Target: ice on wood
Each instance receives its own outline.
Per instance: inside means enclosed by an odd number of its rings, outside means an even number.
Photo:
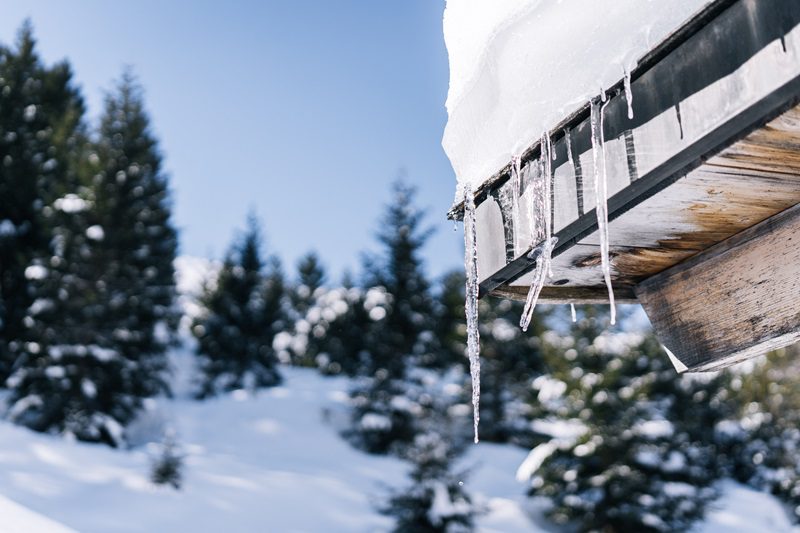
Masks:
[[[466,294],[465,310],[467,325],[467,349],[470,365],[470,370],[472,385],[472,398],[474,422],[474,442],[478,442],[479,407],[480,395],[480,364],[479,351],[480,345],[478,323],[478,301],[479,289],[476,222],[474,196],[471,187],[465,187],[464,202],[465,207],[464,224],[465,248]]]
[[[600,87],[610,87],[634,69],[639,59],[711,0],[672,0],[668,1],[614,0],[448,0],[444,15],[444,35],[450,63],[450,83],[446,106],[449,118],[442,141],[460,183],[472,183],[473,189],[508,163],[513,155],[522,153],[545,131],[552,129],[559,121],[597,95]]]

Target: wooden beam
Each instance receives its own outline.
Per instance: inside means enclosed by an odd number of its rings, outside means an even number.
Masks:
[[[566,303],[583,304],[608,304],[608,290],[604,285],[595,287],[551,286],[544,286],[537,302],[543,304],[562,304]],[[520,301],[525,301],[528,293],[528,287],[518,286],[502,286],[494,290],[490,295]],[[630,287],[615,288],[615,299],[617,303],[637,303],[636,295]]]
[[[737,234],[657,275],[651,277],[636,286],[635,292],[649,317],[660,340],[689,371],[706,371],[718,369],[793,343],[800,340],[800,203]]]

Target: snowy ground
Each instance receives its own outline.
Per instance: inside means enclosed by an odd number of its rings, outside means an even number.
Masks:
[[[151,428],[165,421],[176,428],[187,457],[184,488],[179,491],[155,487],[147,480],[153,451],[145,445],[128,452],[38,434],[0,421],[0,533],[80,531],[84,532],[239,531],[378,531],[387,529],[391,522],[374,511],[374,504],[386,494],[386,485],[406,485],[405,465],[394,459],[370,456],[357,452],[338,436],[334,426],[345,397],[346,380],[324,378],[309,370],[286,368],[284,385],[253,396],[235,393],[216,400],[199,402],[183,399],[159,402],[157,416],[149,418]],[[509,446],[481,444],[470,449],[462,464],[473,467],[465,485],[489,511],[478,520],[479,530],[490,532],[542,531],[541,504],[532,504],[523,496],[524,488],[514,480],[515,471],[527,453]],[[726,495],[700,531],[715,533],[723,531],[791,531],[784,513],[775,499],[734,484],[727,484]]]

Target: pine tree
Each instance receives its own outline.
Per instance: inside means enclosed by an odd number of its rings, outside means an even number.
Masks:
[[[325,271],[317,254],[313,252],[310,252],[302,257],[298,263],[298,278],[297,283],[292,293],[292,301],[294,309],[299,316],[303,317],[314,304],[318,289],[322,288],[326,279]]]
[[[688,528],[703,515],[704,508],[716,495],[710,484],[717,478],[719,467],[713,436],[714,427],[727,413],[725,375],[677,375],[652,334],[600,334],[600,323],[594,309],[588,308],[585,316],[566,337],[552,332],[545,335],[544,353],[552,374],[536,379],[537,403],[543,419],[537,426],[545,433],[551,428],[553,439],[537,447],[520,471],[532,477],[532,493],[550,498],[554,505],[550,516],[559,523],[569,523],[581,530],[628,531],[671,531]]]
[[[35,349],[20,362],[8,382],[13,386],[11,412],[14,418],[32,428],[70,433],[82,440],[103,441],[116,446],[123,438],[123,426],[133,419],[145,398],[167,390],[164,373],[170,330],[175,323],[173,265],[177,241],[171,223],[166,177],[160,172],[160,157],[143,108],[140,90],[127,74],[115,94],[108,96],[97,141],[79,168],[92,178],[76,193],[63,194],[43,210],[52,225],[51,257],[48,265],[35,265],[44,274],[37,276],[31,328],[36,337]]]
[[[157,141],[151,131],[149,118],[144,109],[142,89],[130,72],[125,72],[114,92],[107,97],[99,131],[99,141],[89,161],[95,163],[92,187],[96,218],[93,223],[104,233],[94,257],[98,271],[103,273],[102,298],[106,299],[109,309],[105,310],[103,320],[111,331],[111,336],[127,359],[136,362],[142,395],[153,394],[163,389],[164,385],[159,376],[166,364],[164,353],[177,322],[178,314],[175,302],[174,262],[177,249],[177,233],[171,222],[171,201],[167,178],[162,169],[162,160]]]
[[[449,436],[434,432],[427,432],[417,435],[412,446],[406,451],[406,457],[413,465],[410,474],[411,484],[403,490],[393,492],[388,501],[380,510],[384,514],[392,517],[396,520],[393,532],[445,532],[472,531],[477,510],[463,486],[464,473],[453,474],[451,470],[452,464],[462,450],[459,444],[454,444]]]
[[[756,488],[776,495],[788,505],[794,521],[800,523],[800,428],[800,389],[797,385],[797,377],[800,370],[800,346],[796,345],[769,354],[760,360],[752,362],[743,368],[734,367],[731,371],[731,399],[735,408],[730,417],[714,426],[720,457],[726,458],[725,473],[733,478]]]
[[[279,262],[270,258],[265,274],[265,265],[261,255],[261,240],[258,222],[252,215],[248,221],[248,231],[233,247],[226,258],[214,284],[208,284],[201,302],[205,309],[205,314],[195,321],[192,330],[198,341],[198,351],[204,376],[200,396],[205,397],[224,391],[245,388],[252,389],[277,385],[281,380],[277,367],[277,357],[273,345],[275,335],[286,327],[287,319],[284,306],[285,288]]]
[[[313,367],[318,365],[316,358],[324,348],[320,345],[324,343],[329,323],[344,312],[344,299],[337,297],[341,291],[326,291],[323,286],[326,275],[323,267],[318,257],[313,251],[300,258],[297,267],[297,280],[290,292],[292,308],[292,333],[285,332],[280,334],[289,338],[285,358],[291,360],[295,366]]]
[[[77,182],[70,156],[83,141],[83,101],[77,88],[73,85],[71,67],[64,61],[48,69],[37,54],[31,23],[26,21],[19,32],[15,49],[0,45],[0,385],[7,378],[15,362],[29,352],[27,344],[36,340],[31,337],[30,308],[36,298],[31,287],[31,277],[50,261],[51,226],[41,212],[61,195],[77,192]],[[31,343],[30,348],[35,351],[37,346]]]
[[[420,417],[409,408],[408,385],[408,371],[426,359],[433,346],[432,337],[433,308],[429,282],[424,275],[420,252],[431,232],[422,228],[424,213],[414,206],[415,189],[397,181],[392,188],[392,201],[386,208],[377,237],[383,248],[383,254],[377,258],[367,258],[366,268],[368,285],[364,305],[370,320],[363,334],[368,348],[363,378],[356,383],[350,393],[353,401],[352,426],[344,434],[354,445],[371,453],[397,452],[413,440],[417,430],[415,420]]]
[[[176,440],[174,432],[170,431],[166,433],[160,446],[160,454],[152,459],[151,466],[151,473],[150,477],[152,482],[157,485],[168,485],[177,490],[181,488],[183,478],[184,462],[184,456]]]
[[[430,286],[423,269],[421,251],[431,234],[431,230],[423,227],[424,212],[415,206],[416,189],[398,180],[392,186],[392,200],[386,207],[377,236],[379,242],[383,248],[383,254],[377,258],[369,258],[366,265],[368,285],[383,287],[391,300],[385,318],[379,322],[380,330],[374,332],[371,369],[372,373],[384,368],[392,379],[402,379],[405,365],[409,359],[424,357],[428,349],[432,334],[430,330],[433,307]]]

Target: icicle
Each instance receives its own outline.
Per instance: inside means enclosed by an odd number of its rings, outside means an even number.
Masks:
[[[571,314],[572,322],[575,323],[577,322],[577,318],[575,305],[572,302],[570,305],[571,310]]]
[[[570,165],[570,167],[574,168],[574,163],[572,154],[571,137],[569,129],[565,129],[565,138],[567,154],[567,158]]]
[[[601,102],[605,103],[607,97],[606,92],[602,85],[600,87],[600,96]]]
[[[536,303],[543,287],[550,267],[550,260],[553,248],[557,241],[557,237],[553,237],[529,253],[529,259],[534,260],[535,264],[534,275],[529,290],[520,323],[520,326],[523,331],[527,331],[532,318]]]
[[[535,263],[533,278],[529,290],[520,323],[521,328],[526,332],[529,325],[540,293],[548,276],[552,276],[551,261],[552,251],[557,241],[552,235],[551,218],[552,209],[551,202],[551,185],[552,165],[551,158],[552,148],[549,134],[545,133],[542,137],[540,145],[539,174],[533,177],[533,195],[531,221],[531,233],[534,244],[542,242],[530,252],[528,258]]]
[[[520,234],[519,209],[520,197],[522,186],[522,181],[521,158],[518,156],[513,156],[511,162],[511,170],[512,192],[511,200],[512,204],[511,209],[514,240],[513,244],[515,251],[521,248],[522,243],[518,242]]]
[[[594,99],[591,103],[591,137],[593,160],[593,170],[596,204],[596,211],[600,241],[601,262],[602,270],[609,295],[611,324],[614,325],[616,320],[616,313],[614,297],[610,274],[608,223],[607,200],[608,195],[603,132],[603,111],[606,105],[602,105]]]
[[[549,134],[545,133],[542,137],[540,144],[542,157],[541,156],[543,174],[544,204],[543,213],[545,220],[545,241],[550,242],[552,235],[552,193],[551,189],[552,169],[552,162],[551,158],[552,152],[552,144]],[[550,258],[550,254],[548,254],[546,264],[549,277],[553,277]]]
[[[624,87],[625,93],[628,109],[628,119],[634,119],[633,104],[633,98],[631,86],[631,79],[630,74],[626,69],[624,72]]]
[[[478,296],[479,292],[478,277],[477,246],[476,239],[477,235],[474,196],[469,185],[465,187],[464,208],[465,265],[466,277],[466,293],[465,310],[467,325],[467,352],[469,357],[472,386],[472,397],[474,420],[474,442],[478,444],[479,403],[480,397],[480,365],[479,352],[480,346],[478,324]]]

